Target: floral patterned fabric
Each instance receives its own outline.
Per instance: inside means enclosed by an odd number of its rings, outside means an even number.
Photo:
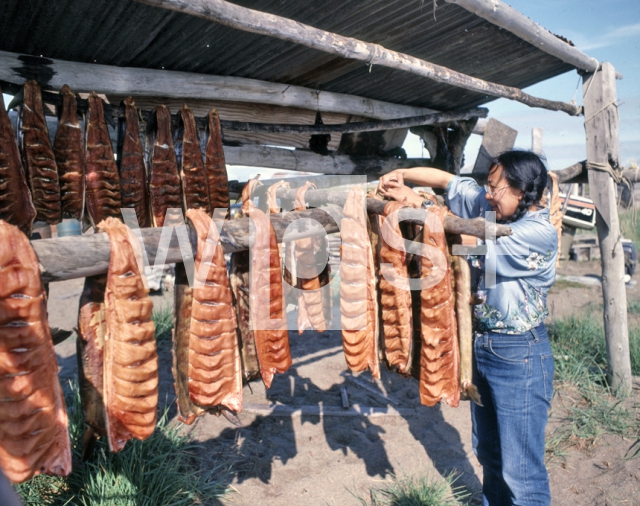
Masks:
[[[507,334],[521,334],[539,325],[548,315],[546,300],[548,291],[555,279],[555,269],[557,253],[557,234],[549,219],[549,210],[545,208],[526,214],[510,225],[513,235],[477,243],[487,245],[483,254],[471,256],[473,290],[485,301],[481,304],[474,306],[474,327],[479,333],[488,331]],[[463,218],[485,217],[485,213],[492,210],[485,196],[485,192],[472,178],[454,177],[448,185],[446,193],[446,203],[453,213]]]

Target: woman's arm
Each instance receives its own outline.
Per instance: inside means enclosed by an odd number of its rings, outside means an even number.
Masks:
[[[385,189],[391,182],[395,182],[401,185],[408,182],[422,186],[445,189],[454,175],[440,169],[425,167],[417,167],[408,169],[398,169],[391,172],[380,177],[378,190]]]
[[[399,201],[416,208],[421,206],[423,199],[412,190],[404,184],[408,182],[433,188],[440,188],[445,189],[454,175],[435,168],[419,167],[410,169],[398,169],[382,176],[379,181],[377,192],[384,197]]]

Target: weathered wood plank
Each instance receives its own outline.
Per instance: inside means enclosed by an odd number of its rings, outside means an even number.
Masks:
[[[197,98],[201,99],[257,103],[296,107],[317,111],[360,115],[373,118],[386,119],[414,116],[436,112],[430,109],[390,103],[347,94],[329,92],[296,86],[244,78],[162,70],[120,67],[68,61],[28,56],[30,73],[38,69],[35,61],[40,61],[42,80],[41,84],[46,88],[58,90],[66,83],[76,92],[91,92],[137,96],[152,96],[181,99]],[[21,69],[27,65],[21,58],[22,54],[0,51],[0,79],[20,86],[26,82]]]
[[[608,367],[607,374],[609,383],[613,391],[624,395],[631,391],[631,371],[628,335],[627,304],[624,276],[624,258],[616,199],[616,186],[611,176],[604,171],[588,170],[590,196],[597,208],[596,224],[601,253],[602,271],[602,286],[604,302],[604,322]],[[587,148],[587,161],[607,164],[610,160],[617,164],[619,157],[619,122],[614,67],[606,62],[601,65],[603,70],[583,76],[583,86]]]
[[[370,43],[318,29],[283,17],[239,6],[223,0],[135,0],[142,3],[189,14],[238,29],[282,39],[346,58],[364,61],[371,65],[377,65],[393,68],[472,91],[517,101],[530,106],[562,111],[572,115],[581,114],[581,108],[576,105],[534,97],[516,88],[489,82],[457,72],[412,56],[388,49],[378,44]]]
[[[473,173],[482,176],[487,176],[491,160],[502,152],[510,149],[514,146],[518,131],[493,118],[489,118],[484,133],[482,144],[473,169]]]
[[[308,151],[292,150],[266,146],[245,145],[241,146],[224,146],[226,164],[274,168],[323,174],[342,175],[360,174],[375,175],[383,174],[399,168],[406,168],[424,166],[430,163],[429,159],[409,159],[373,157],[354,157],[332,154],[325,156]]]

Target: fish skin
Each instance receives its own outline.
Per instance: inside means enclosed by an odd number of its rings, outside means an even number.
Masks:
[[[95,92],[91,92],[88,101],[88,109],[86,123],[85,172],[85,182],[86,186],[85,201],[90,220],[94,227],[103,220],[109,217],[120,217],[121,200],[120,181],[110,137],[104,115],[104,110],[102,100]]]
[[[185,103],[180,111],[181,125],[176,132],[175,146],[180,174],[183,204],[185,213],[190,209],[203,209],[211,216],[211,209],[208,184],[201,152],[195,118],[189,107]]]
[[[235,301],[238,329],[238,334],[241,357],[243,379],[248,382],[258,378],[260,374],[260,368],[254,333],[251,327],[251,317],[249,293],[249,266],[250,260],[249,251],[242,251],[231,254],[230,270],[229,275],[231,290]],[[244,203],[250,199],[254,188],[259,185],[259,174],[245,185],[239,200]],[[246,217],[245,213],[241,210],[235,218]]]
[[[103,397],[104,387],[104,339],[106,331],[106,313],[104,301],[107,279],[107,274],[85,278],[84,288],[80,298],[76,346],[81,400],[85,430],[82,440],[82,455],[85,460],[90,456],[94,445],[98,437],[107,435]]]
[[[188,385],[189,371],[189,348],[191,317],[191,310],[193,298],[193,288],[189,286],[187,275],[183,263],[177,263],[174,294],[174,318],[172,352],[172,369],[179,420],[186,425],[191,425],[199,415],[204,414],[204,410],[193,403],[190,398]]]
[[[242,373],[237,335],[237,323],[224,255],[216,226],[203,209],[187,210],[187,216],[194,226],[198,237],[198,243],[195,261],[195,278],[204,284],[200,287],[194,287],[190,326],[188,384],[191,401],[203,409],[224,408],[233,412],[239,412],[242,408]],[[209,267],[202,271],[202,265]]]
[[[275,232],[267,215],[255,206],[251,199],[243,203],[243,212],[250,217],[255,225],[255,236],[250,253],[251,270],[250,299],[251,319],[261,375],[266,388],[270,388],[274,374],[286,372],[292,363],[284,305],[283,289],[280,258],[278,254],[278,245]]]
[[[41,282],[38,261],[27,237],[17,227],[0,220],[0,400],[0,461],[0,468],[13,483],[21,483],[38,474],[67,475],[71,472],[71,454],[66,407],[58,376],[58,366],[47,319],[45,291]]]
[[[205,171],[209,190],[210,202],[212,213],[217,209],[223,209],[228,210],[230,206],[228,187],[228,178],[222,141],[222,134],[218,112],[212,108],[207,117],[207,127],[208,135],[205,147]]]
[[[408,283],[406,288],[401,288],[389,282],[381,272],[379,279],[379,286],[385,356],[390,367],[397,368],[398,372],[407,375],[411,372],[413,349],[413,326],[411,294]],[[388,220],[389,232],[402,237],[397,217],[392,220],[389,215],[407,205],[400,202],[392,201],[385,205],[383,217],[379,217],[380,243],[379,255],[381,264],[385,263],[390,265],[397,277],[408,279],[407,258],[406,252],[393,248],[385,241],[382,231],[384,220]]]
[[[36,221],[42,221],[52,225],[61,222],[61,210],[60,187],[57,168],[43,109],[42,96],[40,87],[34,79],[26,82],[24,86],[24,99],[21,114],[22,118],[21,123],[22,154],[28,182],[36,212]]]
[[[82,220],[85,203],[85,159],[83,133],[77,114],[77,103],[75,95],[66,83],[61,89],[60,93],[63,101],[60,118],[54,141],[53,148],[58,171],[60,185],[62,218],[71,218]]]
[[[369,369],[374,378],[380,378],[380,372],[378,354],[378,317],[373,254],[367,229],[368,220],[366,211],[364,189],[355,186],[349,192],[343,209],[344,217],[341,222],[341,268],[340,301],[343,347],[347,364],[351,371],[357,372]]]
[[[163,227],[166,211],[171,208],[182,209],[181,185],[176,156],[171,133],[171,115],[166,106],[160,105],[155,108],[156,128],[151,140],[152,150],[150,154],[149,184],[150,208],[153,225],[157,227]]]
[[[473,338],[471,300],[471,277],[469,264],[464,257],[452,254],[450,260],[455,281],[456,300],[456,311],[460,358],[460,379],[461,399],[471,400],[481,407],[483,406],[477,387],[472,383],[473,371]]]
[[[443,226],[444,218],[448,210],[443,206],[432,206],[426,216],[423,232],[423,244],[436,248],[445,259],[446,271],[438,283],[434,286],[421,290],[421,300],[420,322],[421,330],[420,371],[419,383],[421,403],[431,407],[443,400],[453,407],[457,407],[460,399],[458,334],[455,313],[455,304],[451,270],[448,260],[449,254]],[[436,274],[433,261],[427,256],[422,256],[421,261],[421,272],[422,278]]]
[[[119,146],[118,167],[120,179],[122,208],[134,208],[140,229],[151,227],[151,218],[149,212],[149,199],[147,183],[147,172],[144,157],[144,149],[140,137],[140,128],[137,109],[133,97],[126,97],[122,103],[125,109],[125,118],[119,120]]]
[[[295,241],[296,278],[300,292],[298,300],[298,331],[300,335],[308,328],[312,328],[319,332],[324,332],[326,328],[323,300],[321,291],[321,285],[314,251],[319,247],[318,238],[310,237]],[[306,209],[305,194],[309,188],[316,188],[315,184],[307,182],[296,191],[295,210],[298,211]]]
[[[141,263],[141,246],[132,231],[116,218],[108,218],[97,226],[109,235],[111,252],[105,294],[106,328],[104,352],[104,401],[106,416],[107,438],[111,452],[121,451],[130,438],[144,440],[154,432],[157,415],[158,389],[158,362],[154,332],[155,328],[151,316],[153,306],[146,287],[138,268]],[[144,394],[131,398],[131,392],[136,390]]]
[[[16,226],[25,234],[30,235],[33,222],[36,216],[36,211],[33,204],[15,135],[12,125],[4,105],[4,101],[0,100],[0,219]]]

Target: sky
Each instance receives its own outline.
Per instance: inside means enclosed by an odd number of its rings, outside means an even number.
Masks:
[[[617,81],[617,93],[619,102],[621,162],[626,167],[632,162],[640,163],[640,0],[510,0],[505,2],[553,33],[561,35],[572,41],[578,49],[602,62],[609,61],[624,78]],[[543,128],[543,151],[552,170],[562,169],[586,158],[586,144],[583,117],[571,117],[565,113],[533,108],[505,99],[499,99],[485,105],[489,110],[489,115],[517,130],[516,148],[531,149],[531,128]],[[575,97],[576,103],[582,104],[581,80],[575,70],[524,89],[531,95],[547,99],[569,102]],[[471,171],[482,140],[480,136],[472,135],[465,151],[465,167]],[[421,142],[416,136],[412,136],[404,143],[409,157],[423,156]]]
[[[568,38],[582,51],[600,61],[608,61],[625,77],[617,82],[620,122],[621,163],[626,166],[633,162],[640,164],[640,0],[508,0],[508,4],[552,32]],[[564,113],[533,108],[505,99],[499,99],[484,105],[489,108],[489,115],[517,130],[516,148],[531,149],[531,128],[543,128],[543,149],[549,167],[553,170],[562,169],[586,158],[586,150],[583,117],[571,117]],[[574,98],[578,104],[582,104],[581,79],[575,70],[524,89],[531,95],[552,100],[570,101]],[[480,136],[472,135],[465,151],[465,168],[471,171],[482,140]],[[271,177],[275,170],[233,167],[230,171],[230,178],[244,180],[256,173],[262,173],[264,177]],[[409,157],[419,157],[428,156],[418,137],[410,134],[404,145]]]

